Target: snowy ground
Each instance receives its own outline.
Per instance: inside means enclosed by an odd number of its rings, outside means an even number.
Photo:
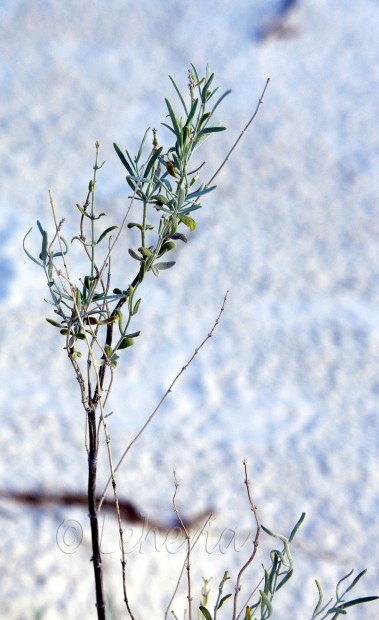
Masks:
[[[172,74],[185,87],[188,62],[203,68],[208,61],[223,89],[233,89],[219,114],[230,130],[215,138],[207,151],[210,176],[252,113],[268,75],[272,80],[260,117],[218,180],[219,188],[198,216],[198,227],[185,250],[178,253],[176,269],[147,284],[139,318],[142,336],[120,369],[112,401],[111,436],[115,453],[119,455],[213,323],[228,288],[229,300],[219,328],[123,466],[119,484],[146,514],[170,520],[174,466],[180,479],[180,502],[187,514],[215,507],[217,528],[231,527],[242,533],[252,524],[243,485],[242,459],[248,456],[254,493],[263,524],[287,534],[303,510],[308,513],[295,550],[296,571],[274,618],[302,620],[311,616],[316,600],[315,576],[331,595],[334,582],[352,568],[370,568],[358,595],[379,594],[379,413],[379,218],[378,43],[379,3],[375,0],[347,1],[297,0],[278,37],[261,37],[277,19],[280,1],[209,2],[145,1],[1,0],[0,5],[0,231],[1,389],[0,489],[82,490],[86,483],[83,417],[75,382],[54,329],[45,322],[47,290],[41,274],[22,252],[22,237],[38,217],[47,226],[50,220],[47,190],[51,188],[61,217],[66,217],[69,231],[77,202],[83,203],[93,161],[95,139],[100,141],[105,164],[98,181],[99,208],[108,208],[115,219],[123,211],[129,190],[111,142],[134,148],[147,126],[158,127],[165,115],[164,96],[175,98],[167,75]],[[86,514],[77,509],[36,510],[1,501],[0,616],[11,620],[68,618],[86,620],[94,617]],[[183,554],[138,544],[128,563],[131,602],[137,617],[163,616]],[[194,562],[194,593],[200,592],[201,576],[214,576],[214,590],[225,569],[236,570],[248,556],[248,549],[224,553],[203,544]],[[122,614],[116,523],[109,519],[104,522],[105,584],[117,618]],[[74,553],[64,553],[60,525],[66,519],[74,519],[84,528],[84,540]],[[379,614],[374,603],[348,613],[351,618],[374,620]],[[263,555],[258,558],[244,591],[256,584]],[[173,605],[179,618],[185,604],[185,595]],[[125,273],[121,256],[114,271]]]

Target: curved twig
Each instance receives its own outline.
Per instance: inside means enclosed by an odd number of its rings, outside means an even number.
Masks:
[[[248,499],[255,519],[256,525],[256,533],[253,545],[253,550],[250,556],[246,562],[242,567],[239,572],[237,578],[235,590],[233,608],[233,620],[236,620],[237,610],[237,603],[238,597],[241,587],[241,579],[244,572],[253,561],[255,557],[258,548],[260,532],[261,528],[259,519],[257,509],[252,498],[250,491],[250,484],[248,476],[247,460],[245,458],[243,462],[245,473],[245,483],[247,491]]]
[[[116,473],[130,450],[148,426],[168,396],[172,391],[176,383],[194,359],[197,354],[206,343],[212,336],[219,322],[224,309],[229,291],[226,291],[220,311],[215,321],[211,330],[200,344],[195,350],[190,358],[177,374],[157,405],[141,428],[127,447],[123,453],[114,469],[114,473]],[[104,489],[101,501],[100,500],[99,510],[104,500],[111,481],[111,477],[109,477]]]

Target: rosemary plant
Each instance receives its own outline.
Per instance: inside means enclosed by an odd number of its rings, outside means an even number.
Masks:
[[[178,97],[181,110],[180,115],[166,98],[168,117],[163,124],[169,131],[171,142],[167,148],[158,143],[158,131],[147,129],[136,157],[113,144],[117,154],[126,170],[126,180],[132,191],[128,208],[117,225],[102,227],[104,213],[97,213],[95,203],[97,176],[104,163],[99,163],[99,146],[97,142],[95,161],[84,205],[77,204],[78,232],[70,242],[80,244],[86,262],[82,275],[76,283],[71,276],[67,255],[70,245],[62,234],[64,220],[58,220],[52,196],[50,202],[54,223],[51,241],[47,229],[38,221],[37,226],[42,238],[40,251],[36,256],[27,250],[25,243],[31,228],[24,239],[24,249],[29,258],[44,271],[50,296],[49,302],[53,308],[53,316],[45,320],[58,329],[65,342],[65,349],[79,383],[81,398],[87,421],[88,480],[88,503],[92,544],[92,555],[96,592],[97,618],[106,618],[98,519],[99,504],[96,494],[96,487],[100,433],[104,433],[107,446],[110,473],[119,525],[124,600],[130,616],[133,618],[126,589],[126,562],[114,467],[105,411],[120,353],[132,345],[141,333],[134,325],[142,299],[139,295],[142,285],[150,274],[157,276],[175,266],[175,261],[166,259],[178,243],[187,244],[187,234],[196,228],[194,212],[201,208],[203,198],[217,187],[200,179],[204,163],[192,164],[193,156],[207,138],[226,129],[213,119],[217,108],[229,91],[219,95],[218,88],[213,86],[214,76],[208,67],[203,77],[192,64],[188,74],[188,95],[183,95],[174,80],[170,78]],[[127,285],[123,282],[117,287],[111,282],[110,261],[116,245],[124,232],[132,228],[138,229],[140,240],[138,246],[128,250],[134,269]],[[128,221],[134,203],[141,204],[136,221]],[[146,150],[149,135],[153,145]]]

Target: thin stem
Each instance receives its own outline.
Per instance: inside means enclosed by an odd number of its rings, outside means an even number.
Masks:
[[[187,583],[188,612],[189,620],[192,620],[192,602],[191,583],[190,564],[191,542],[190,536],[186,527],[181,517],[176,505],[176,497],[179,484],[176,477],[176,473],[174,469],[175,490],[173,498],[173,505],[174,511],[178,519],[186,539],[187,550],[186,557]]]
[[[222,314],[224,310],[229,290],[227,291],[224,297],[221,308],[211,330],[195,350],[187,362],[177,374],[155,408],[141,428],[127,447],[118,462],[114,470],[116,473],[119,468],[132,447],[143,433],[161,407],[163,403],[172,391],[175,385],[185,371],[192,362],[197,354],[212,336],[219,323]],[[100,508],[105,497],[110,483],[111,483],[111,477],[109,477],[103,492],[103,494],[98,507]]]
[[[231,155],[244,135],[247,131],[252,123],[255,119],[263,102],[264,97],[270,81],[270,78],[268,78],[259,100],[256,108],[253,114],[235,142],[234,143],[223,161],[219,167],[208,182],[205,187],[209,187],[218,175],[229,160]]]
[[[170,608],[174,600],[178,590],[187,562],[187,557],[183,564],[173,593],[167,607],[165,614],[165,620],[166,620],[170,610]],[[209,514],[205,522],[198,533],[191,546],[191,550],[193,549],[201,537],[205,529],[213,515]]]
[[[236,583],[233,607],[233,614],[232,619],[236,620],[237,612],[237,603],[238,597],[241,587],[241,579],[244,572],[253,561],[255,557],[258,547],[261,528],[259,519],[257,509],[252,498],[250,491],[250,484],[248,476],[247,460],[245,458],[243,462],[245,473],[245,483],[247,491],[248,499],[255,519],[256,525],[256,533],[253,545],[253,550],[250,556],[245,564],[243,565],[238,574]]]
[[[96,242],[95,241],[95,215],[94,211],[95,197],[95,192],[96,176],[98,168],[99,143],[96,140],[95,146],[96,150],[95,163],[93,169],[94,170],[92,183],[90,188],[91,192],[91,282],[94,275],[95,249]]]

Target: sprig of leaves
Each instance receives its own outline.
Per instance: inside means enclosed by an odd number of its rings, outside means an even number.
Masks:
[[[270,536],[283,542],[283,550],[273,549],[270,553],[271,565],[268,569],[263,566],[264,576],[262,579],[263,587],[259,591],[259,596],[257,601],[251,605],[248,604],[253,595],[258,588],[256,587],[246,603],[242,611],[239,613],[238,618],[242,616],[246,620],[266,620],[272,616],[273,612],[273,599],[276,594],[289,580],[293,576],[294,564],[290,547],[293,540],[305,518],[305,513],[303,513],[291,532],[288,538],[283,535],[275,533],[262,525],[262,529]],[[229,580],[228,574],[226,571],[220,583],[218,596],[213,612],[213,616],[207,607],[202,603],[199,608],[205,620],[216,620],[217,612],[221,607],[233,594],[222,595],[225,583]]]
[[[191,170],[189,165],[194,152],[210,135],[226,128],[212,120],[214,111],[229,91],[218,98],[211,109],[209,105],[219,88],[210,89],[215,77],[207,68],[204,77],[200,79],[195,67],[191,65],[189,72],[189,89],[187,97],[181,93],[174,79],[170,78],[185,113],[184,117],[179,115],[172,103],[166,99],[168,113],[167,122],[162,123],[171,133],[175,141],[166,149],[158,145],[157,130],[152,130],[152,149],[144,160],[144,153],[150,130],[146,129],[137,153],[134,157],[114,144],[117,155],[127,172],[126,180],[133,192],[131,201],[143,202],[139,220],[127,223],[128,230],[135,229],[140,233],[140,243],[134,248],[129,248],[128,255],[138,262],[138,268],[128,286],[117,286],[109,291],[109,278],[104,278],[113,246],[110,242],[111,234],[119,228],[115,225],[99,228],[99,220],[107,215],[95,213],[95,190],[98,172],[103,165],[98,163],[99,147],[97,142],[93,177],[89,183],[87,197],[83,205],[76,205],[80,214],[79,233],[71,239],[71,243],[79,242],[90,263],[89,272],[80,279],[81,284],[66,286],[57,259],[62,256],[61,248],[54,249],[60,240],[64,245],[64,255],[69,251],[69,245],[57,229],[49,245],[48,233],[38,220],[37,224],[42,237],[41,250],[37,258],[26,249],[25,242],[32,229],[25,236],[24,249],[30,259],[44,269],[50,292],[50,303],[59,319],[46,318],[50,324],[60,329],[60,333],[66,337],[68,351],[71,356],[80,358],[82,354],[77,345],[88,337],[97,339],[101,327],[106,326],[106,336],[99,365],[107,364],[115,368],[118,358],[117,352],[131,346],[139,335],[139,331],[130,332],[131,324],[140,307],[141,299],[136,296],[137,290],[150,271],[156,276],[176,265],[174,260],[166,260],[166,255],[176,248],[177,242],[188,243],[188,237],[177,229],[182,224],[192,231],[196,229],[196,222],[190,214],[202,206],[200,199],[216,188],[198,182],[203,163]],[[100,243],[103,248],[106,240],[108,246],[102,266],[98,268]],[[113,327],[116,323],[119,328],[119,336],[113,344]],[[195,84],[199,95],[194,96]],[[120,225],[116,241],[121,232]]]
[[[318,618],[321,620],[325,620],[326,618],[331,616],[330,620],[336,620],[341,615],[346,615],[349,608],[368,602],[374,601],[379,599],[379,596],[370,596],[352,599],[347,601],[345,599],[346,594],[352,590],[366,573],[367,569],[360,572],[342,592],[341,587],[345,580],[352,576],[354,570],[352,570],[338,581],[336,587],[335,600],[331,599],[323,606],[323,591],[320,583],[316,579],[315,581],[318,592],[318,601],[312,615],[311,620]],[[325,612],[325,614],[321,616]]]

